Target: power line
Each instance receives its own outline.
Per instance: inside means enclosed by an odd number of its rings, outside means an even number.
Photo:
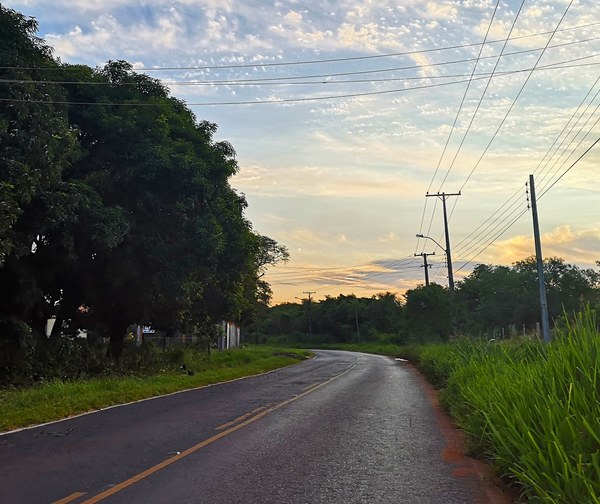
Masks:
[[[562,167],[574,153],[577,148],[578,148],[598,122],[598,119],[587,133],[566,158],[562,165],[557,168],[551,176],[550,171],[565,154],[567,150],[573,143],[592,118],[596,113],[600,107],[600,103],[599,103],[580,128],[578,132],[573,136],[571,140],[558,157],[547,172],[542,178],[543,182],[549,174],[551,179]],[[600,88],[596,93],[596,94],[571,128],[553,155],[553,156],[563,144],[575,127],[583,117],[593,102],[600,92]],[[545,186],[541,188],[542,192],[550,181],[548,181]]]
[[[460,49],[479,46],[482,43],[477,42],[440,47],[373,55],[363,56],[357,56],[323,59],[280,62],[259,62],[238,64],[218,65],[210,65],[179,67],[166,66],[164,67],[156,66],[139,69],[145,72],[152,72],[186,70],[209,70],[254,68],[271,67],[279,67],[355,61],[370,60],[402,56]],[[12,70],[16,69],[32,71],[41,70],[50,70],[57,71],[61,68],[0,66],[0,70]],[[600,22],[593,22],[560,29],[559,32],[577,30],[599,25]],[[511,42],[545,35],[552,33],[551,31],[546,31],[532,34],[515,37],[511,39]],[[486,42],[492,44],[503,42],[503,39]]]
[[[591,151],[594,146],[600,142],[600,138],[597,138],[584,152],[584,153],[579,156],[577,160],[568,167],[550,186],[546,188],[543,192],[538,198],[539,199],[542,197],[551,189],[582,159]],[[598,122],[596,120],[596,125]]]
[[[507,225],[473,256],[459,268],[455,271],[458,272],[470,264],[510,228],[528,211],[524,209]],[[538,196],[538,200],[546,194],[551,189],[574,167],[600,142],[600,136],[559,176],[543,193]]]
[[[577,107],[552,144],[548,149],[533,172],[535,175],[545,159],[546,162],[540,172],[542,174],[545,168],[558,151],[573,130],[579,119],[573,123],[572,127],[552,154],[548,159],[548,155],[561,137],[569,125],[573,120],[593,90],[596,85],[600,80],[600,76],[599,76],[583,98]],[[580,118],[586,113],[589,107],[598,95],[598,91],[596,93],[580,116]],[[547,174],[542,176],[541,183],[546,177],[549,172]]]
[[[515,206],[516,202],[514,202],[495,219],[492,219],[522,191],[518,190],[489,217],[455,247],[461,255],[467,255],[473,250],[480,246],[481,241],[486,239],[517,213],[518,209],[510,210]],[[534,171],[536,172],[565,131],[573,119],[577,114],[596,85],[600,78],[598,78],[591,87],[554,141]],[[554,152],[547,160],[546,165],[554,156],[560,147],[589,108],[598,94],[596,93],[577,121],[573,125],[563,140]],[[598,107],[596,108],[567,147],[568,148],[594,115]],[[590,128],[585,136],[573,150],[569,158],[581,144],[593,129],[598,121]],[[577,163],[576,161],[555,181],[553,185]],[[470,262],[489,246],[494,241],[492,241],[473,257]],[[485,227],[482,231],[471,238],[481,227]],[[538,196],[541,198],[547,191]],[[592,148],[590,147],[584,154],[584,155]],[[484,225],[490,221],[491,223],[486,226]],[[564,155],[566,148],[560,156]]]
[[[478,246],[478,242],[492,234],[497,227],[501,226],[503,222],[509,219],[514,211],[510,211],[518,204],[518,200],[513,202],[509,205],[510,202],[515,199],[516,195],[521,194],[521,190],[519,189],[490,216],[486,219],[466,237],[455,246],[456,254],[467,255],[472,248],[476,248]],[[508,213],[507,217],[504,216]],[[480,230],[481,228],[481,232],[477,233]],[[504,207],[505,209],[501,212]]]
[[[527,211],[526,209],[521,211],[518,215],[491,240],[473,256],[459,268],[455,271],[457,272],[460,271],[470,264],[490,246],[501,236],[517,222]]]
[[[479,100],[468,126],[443,180],[437,192],[440,192],[451,171],[466,139],[485,96],[499,64],[511,35],[513,31],[523,6],[525,0],[523,0],[515,17],[512,24],[493,69]],[[463,104],[467,94],[468,86],[467,86],[452,127],[435,171],[429,186],[427,193],[432,185],[438,172],[440,166],[456,124],[461,113]],[[435,208],[429,223],[427,234],[430,233],[435,211]],[[488,27],[488,33],[493,21],[493,16]],[[455,200],[451,213],[452,214],[457,203]],[[423,214],[423,218],[426,210],[426,203]],[[464,183],[460,191],[464,188]]]
[[[472,115],[469,123],[455,154],[438,191],[441,190],[450,173],[463,146],[465,141],[468,136],[475,119],[492,81],[492,78],[497,69],[509,39],[516,25],[518,19],[523,7],[525,0],[522,0],[521,4],[512,23],[509,33],[503,46],[502,47],[500,55],[496,61],[490,77],[487,81],[486,85],[481,95],[477,105]],[[459,191],[463,190],[472,173],[471,173],[465,182],[461,187]],[[457,202],[454,203],[453,210],[456,205]],[[535,69],[534,65],[531,71]]]
[[[239,86],[246,87],[271,86],[320,85],[390,82],[420,80],[436,80],[454,78],[470,77],[471,74],[458,74],[392,77],[381,78],[307,81],[294,81],[297,77],[285,77],[278,80],[271,78],[227,80],[183,81],[174,81],[166,79],[157,79],[164,85],[168,87],[177,86],[224,86],[228,87]],[[7,84],[51,85],[104,86],[116,87],[127,86],[140,86],[140,81],[122,82],[117,85],[106,81],[75,81],[12,79],[0,79],[0,83]],[[596,66],[600,63],[589,63],[577,65],[568,65],[566,64],[598,57],[600,53],[588,55],[539,66],[535,69],[536,71],[574,68],[586,66]],[[501,77],[531,71],[532,67],[522,69],[508,70],[500,72],[480,72],[473,75],[478,78]],[[329,74],[328,78],[335,74]],[[401,67],[407,70],[408,67]]]
[[[574,0],[570,0],[568,5],[558,23],[555,29],[550,36],[544,48],[539,55],[531,71],[527,76],[515,98],[513,100],[505,115],[495,131],[480,157],[470,172],[460,189],[462,191],[479,165],[485,155],[491,146],[498,134],[517,102],[530,79],[535,69],[539,63],[555,34],[570,8]]]
[[[187,103],[188,106],[206,107],[211,106],[256,105],[309,102],[380,95],[393,94],[449,86],[489,78],[485,75],[471,79],[456,80],[442,83],[367,92],[292,98],[286,98],[267,100],[255,100]],[[150,107],[165,106],[166,102],[161,103],[135,102],[112,102],[108,101],[88,102],[77,102],[65,100],[51,100],[0,98],[0,102],[27,103],[38,103],[56,105],[114,106]],[[475,170],[503,124],[516,102],[513,102],[497,131],[471,173]],[[524,70],[507,71],[505,75],[524,72],[530,72],[529,78],[533,72],[545,67],[534,67]],[[547,69],[562,69],[567,67],[548,65]],[[599,56],[600,54],[594,54],[583,58],[590,58]]]
[[[475,164],[461,187],[461,191],[464,188],[479,165],[495,139],[518,100],[534,72],[550,43],[565,17],[573,2],[573,0],[571,0],[560,19],[555,29],[550,36],[545,47],[538,57],[531,71],[527,76],[515,98],[513,100],[507,111],[478,160]],[[452,209],[451,215],[452,215],[456,206],[456,202]]]
[[[188,106],[204,107],[215,106],[246,105],[258,105],[308,102],[361,97],[394,94],[419,90],[443,87],[468,82],[465,80],[456,80],[456,81],[434,84],[377,91],[331,95],[317,96],[294,98],[286,98],[270,100],[256,100],[234,101],[210,102],[187,103]],[[0,98],[0,102],[27,103],[39,103],[57,105],[74,105],[97,106],[122,106],[145,107],[163,106],[167,103],[130,102],[128,103],[120,102],[110,102],[106,101],[98,102],[76,102],[65,100],[55,100],[51,101],[43,100],[22,99]]]
[[[475,58],[465,58],[447,61],[433,63],[410,65],[395,67],[356,71],[318,74],[299,75],[275,77],[268,77],[241,79],[234,79],[207,81],[200,81],[203,85],[214,84],[226,85],[239,84],[252,84],[262,82],[270,82],[270,83],[320,78],[342,77],[360,75],[370,75],[380,73],[387,73],[408,70],[419,70],[425,68],[444,66],[494,59],[500,56],[496,55],[482,56]],[[600,37],[592,37],[590,38],[560,43],[550,46],[527,49],[505,53],[504,56],[514,56],[532,53],[539,51],[545,51],[549,49],[562,48],[569,46],[600,40]],[[23,70],[29,70],[25,67],[4,67],[4,69]],[[78,84],[78,82],[68,81],[60,81],[61,83],[70,84]],[[55,70],[53,66],[49,68],[41,68],[37,70]],[[118,85],[136,85],[139,83],[121,83]],[[38,81],[39,82],[56,83],[56,81]],[[56,70],[61,69],[64,67],[58,67]],[[35,82],[37,81],[24,81],[26,82]],[[115,84],[106,83],[114,86]]]
[[[436,167],[432,178],[426,192],[429,193],[438,172],[457,123],[469,90],[478,65],[490,31],[499,5],[500,0],[497,1],[485,34],[484,39],[472,70],[471,75],[464,92],[452,125]],[[495,65],[497,65],[502,55],[501,53]]]

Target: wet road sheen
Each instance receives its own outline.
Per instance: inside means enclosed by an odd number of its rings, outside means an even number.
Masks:
[[[402,362],[378,356],[334,351],[318,351],[315,359],[271,373],[111,409],[61,422],[0,436],[1,501],[5,503],[184,503],[255,503],[326,504],[379,503],[442,504],[486,502],[475,476],[453,477],[453,464],[441,461],[446,442],[441,433],[432,406],[420,386],[414,371]]]

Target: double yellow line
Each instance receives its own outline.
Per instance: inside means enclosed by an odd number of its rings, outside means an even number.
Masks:
[[[350,371],[355,366],[353,365],[345,371],[331,378],[324,382],[314,384],[302,389],[301,393],[279,403],[272,405],[267,405],[256,409],[216,428],[220,432],[209,438],[167,459],[120,483],[115,485],[104,491],[78,504],[95,504],[129,487],[168,466],[231,434],[253,423],[267,415],[313,392]],[[53,502],[52,504],[68,504],[87,494],[80,492],[76,492],[66,497]]]

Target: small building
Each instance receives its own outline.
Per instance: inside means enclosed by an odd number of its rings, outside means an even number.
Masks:
[[[231,349],[240,347],[240,338],[241,332],[239,327],[233,322],[223,321],[221,325],[221,332],[218,338],[217,345],[219,350]]]

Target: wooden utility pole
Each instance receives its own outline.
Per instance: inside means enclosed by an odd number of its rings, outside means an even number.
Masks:
[[[533,221],[535,248],[540,295],[541,315],[542,334],[544,342],[546,343],[550,342],[550,336],[548,310],[543,265],[543,260],[539,227],[536,197],[535,191],[534,178],[531,174],[529,178],[531,201],[531,205]]]
[[[443,206],[444,222],[445,236],[446,248],[445,250],[447,263],[448,273],[448,278],[450,294],[454,294],[454,282],[451,252],[448,223],[446,204],[447,197],[457,196],[461,196],[460,190],[458,193],[446,193],[426,194],[426,197],[438,197],[442,200]]]
[[[429,286],[429,274],[428,269],[432,266],[428,263],[427,259],[427,256],[435,255],[435,253],[428,253],[430,254],[425,253],[417,254],[415,252],[414,256],[422,256],[424,262],[423,266],[425,273],[425,280],[426,286]]]
[[[317,291],[303,291],[303,294],[307,294],[308,296],[308,309],[309,329],[309,340],[312,340],[312,326],[311,309],[311,305],[312,295]]]

